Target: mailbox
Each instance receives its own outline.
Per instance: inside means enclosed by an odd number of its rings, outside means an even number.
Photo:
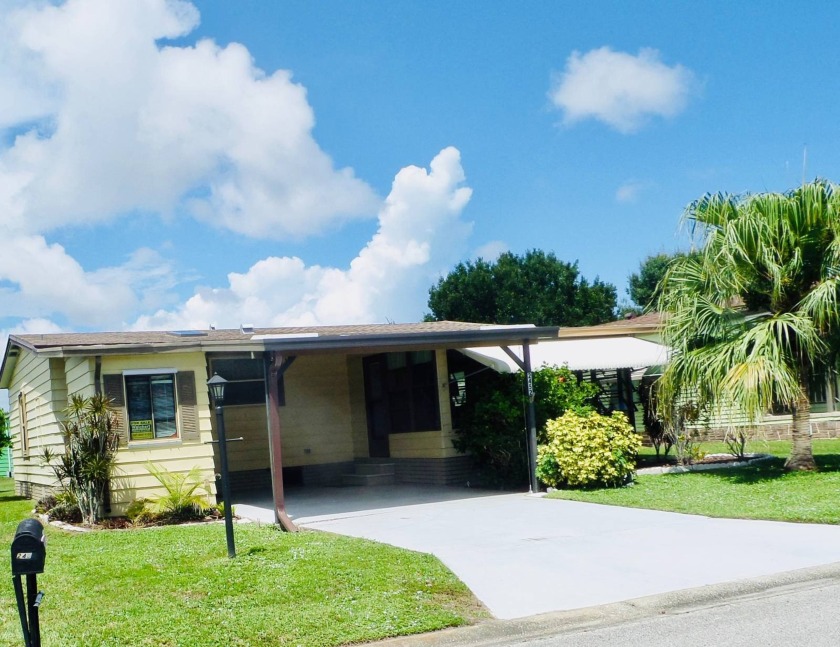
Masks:
[[[29,518],[20,522],[11,545],[11,570],[13,576],[43,574],[44,570],[46,551],[46,540],[43,527],[38,520]]]

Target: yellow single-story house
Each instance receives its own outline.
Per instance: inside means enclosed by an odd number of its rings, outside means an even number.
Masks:
[[[462,376],[453,372],[453,350],[474,347],[519,345],[527,349],[536,342],[557,338],[557,327],[497,326],[458,322],[253,329],[88,333],[10,335],[0,369],[0,388],[8,389],[17,493],[40,498],[58,484],[42,458],[45,447],[61,452],[65,443],[60,424],[70,396],[103,393],[111,400],[119,420],[120,440],[109,505],[112,514],[121,514],[131,501],[151,495],[159,486],[146,467],[150,462],[171,472],[185,473],[197,466],[209,491],[215,494],[216,476],[220,470],[215,418],[206,382],[215,373],[227,380],[224,415],[232,489],[272,487],[279,521],[284,513],[283,484],[328,485],[346,482],[378,459],[388,459],[397,481],[436,484],[464,483],[471,464],[453,448],[452,407],[457,405]],[[354,478],[377,478],[364,473]],[[526,357],[523,368],[531,371]]]

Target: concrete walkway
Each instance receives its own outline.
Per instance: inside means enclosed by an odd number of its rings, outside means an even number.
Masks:
[[[392,487],[301,490],[313,505],[308,508],[290,492],[287,506],[301,527],[365,538],[436,555],[465,583],[498,619],[513,619],[541,613],[583,608],[706,585],[740,580],[840,561],[840,526],[722,519],[547,499],[523,494],[498,494],[455,488],[436,488],[440,495],[428,502],[432,489]],[[237,515],[260,517],[258,506],[236,505]],[[343,507],[334,498],[344,499],[352,505]],[[317,505],[319,491],[325,498]],[[262,520],[271,521],[270,511]]]

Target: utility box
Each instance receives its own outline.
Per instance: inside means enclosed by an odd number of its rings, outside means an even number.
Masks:
[[[18,526],[11,547],[11,570],[13,576],[32,575],[43,573],[45,564],[46,548],[46,540],[42,524],[37,519],[24,519]]]

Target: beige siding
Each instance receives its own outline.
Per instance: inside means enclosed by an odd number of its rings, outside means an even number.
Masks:
[[[121,513],[129,502],[137,498],[146,498],[164,492],[156,480],[148,474],[147,463],[152,463],[171,472],[186,473],[196,466],[201,472],[201,479],[211,493],[215,495],[215,472],[212,439],[211,412],[208,392],[205,384],[206,364],[203,352],[128,356],[104,356],[102,362],[102,374],[115,374],[134,369],[174,369],[178,371],[191,371],[195,372],[198,421],[200,443],[184,443],[180,439],[130,442],[127,447],[121,447],[117,454],[117,470],[113,485],[112,502],[115,514]]]
[[[41,464],[41,457],[45,448],[49,447],[58,452],[63,450],[64,440],[60,425],[63,410],[67,404],[67,389],[65,380],[63,360],[39,357],[23,349],[14,370],[9,390],[11,431],[13,436],[13,456],[16,480],[29,483],[39,488],[56,486],[57,482],[51,469]],[[21,437],[21,418],[18,404],[20,393],[24,393],[26,398],[29,445],[30,449],[27,455],[23,455]]]
[[[284,466],[298,466],[350,461],[354,459],[353,429],[351,419],[350,394],[348,379],[348,364],[346,358],[340,355],[300,356],[284,375],[285,385],[286,405],[280,408],[283,460]]]
[[[437,431],[391,434],[389,438],[390,455],[394,458],[447,458],[459,455],[453,445],[454,432],[452,426],[451,412],[449,400],[449,377],[446,351],[438,350],[436,356],[438,394],[440,413],[441,429]]]
[[[266,405],[225,406],[224,411],[226,435],[228,439],[242,437],[244,441],[228,442],[228,465],[231,472],[243,471],[270,468],[270,460],[266,414]],[[218,461],[218,452],[216,452],[216,470],[221,470]],[[215,420],[215,413],[213,419],[213,434],[216,438]]]
[[[279,408],[282,442],[283,466],[288,467],[333,463],[354,460],[354,441],[348,381],[348,362],[344,356],[300,356],[284,374],[285,397],[286,405]],[[231,472],[265,469],[270,467],[270,461],[266,409],[263,405],[224,407],[225,429],[228,438],[244,437],[243,442],[231,442],[228,446],[229,468]],[[212,421],[214,438],[216,437],[214,413]]]
[[[70,357],[65,360],[65,370],[68,394],[72,395],[76,394],[82,397],[89,397],[95,394],[95,389],[94,381],[95,373],[95,362],[94,358],[84,357]]]

